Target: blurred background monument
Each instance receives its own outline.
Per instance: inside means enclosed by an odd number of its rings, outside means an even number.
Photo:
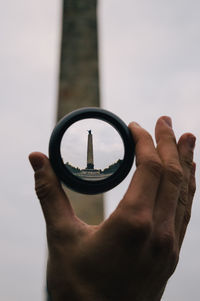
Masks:
[[[68,113],[81,107],[96,106],[100,106],[99,91],[98,56],[98,45],[97,22],[97,0],[63,0],[62,32],[60,63],[59,90],[58,99],[57,120],[58,120]],[[98,224],[103,218],[103,199],[102,195],[89,196],[80,194],[69,190],[66,191],[78,216],[89,224]]]

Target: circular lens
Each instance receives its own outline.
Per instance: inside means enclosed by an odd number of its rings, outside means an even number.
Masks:
[[[127,126],[119,117],[108,111],[97,108],[85,108],[74,111],[67,115],[57,124],[52,133],[49,145],[49,156],[53,169],[62,182],[71,189],[81,193],[90,194],[95,194],[107,191],[118,185],[126,176],[130,170],[133,163],[134,155],[134,144],[132,136]]]

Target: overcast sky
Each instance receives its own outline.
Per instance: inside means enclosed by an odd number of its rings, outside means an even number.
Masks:
[[[61,1],[45,0],[27,1],[23,0],[13,1],[0,1],[0,65],[1,69],[0,78],[1,87],[0,92],[1,179],[0,186],[1,197],[0,224],[1,249],[0,254],[0,300],[7,301],[43,301],[46,247],[45,242],[45,227],[39,204],[34,194],[32,171],[26,158],[30,152],[36,150],[47,153],[49,137],[54,124],[57,89],[61,12]],[[199,170],[198,159],[200,155],[199,141],[200,109],[200,2],[196,0],[176,0],[170,1],[146,0],[99,0],[99,27],[102,106],[116,113],[127,123],[133,120],[138,122],[153,134],[156,120],[160,115],[171,115],[177,137],[184,132],[193,132],[197,137],[197,143],[195,159],[197,163],[197,185],[199,181]],[[199,188],[197,188],[192,218],[180,258],[180,263],[166,290],[163,301],[178,301],[199,300],[200,258],[200,219]],[[106,214],[112,211],[124,193],[131,175],[124,182],[107,194]]]

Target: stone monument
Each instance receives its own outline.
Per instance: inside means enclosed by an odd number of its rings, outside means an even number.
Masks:
[[[93,151],[93,139],[91,130],[88,130],[88,137],[87,152],[87,165],[86,169],[90,169],[90,170],[92,169],[93,171],[94,167]]]
[[[98,55],[97,19],[97,15],[96,11],[97,7],[97,0],[63,0],[62,32],[60,60],[59,89],[58,98],[57,119],[59,120],[66,114],[76,109],[84,107],[95,107],[100,105],[99,88]],[[93,195],[88,195],[80,194],[65,188],[77,215],[81,219],[90,224],[97,224],[101,222],[103,218],[103,194]]]

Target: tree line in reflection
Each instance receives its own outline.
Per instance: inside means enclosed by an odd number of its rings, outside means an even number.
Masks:
[[[106,168],[102,170],[100,169],[97,170],[101,173],[99,174],[111,174],[111,173],[113,174],[120,166],[122,162],[122,161],[120,158],[118,161],[110,165]],[[71,164],[68,162],[66,163],[65,164],[65,165],[73,174],[80,173],[83,169],[78,168],[80,167],[75,167]]]

